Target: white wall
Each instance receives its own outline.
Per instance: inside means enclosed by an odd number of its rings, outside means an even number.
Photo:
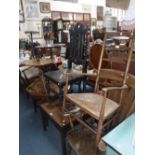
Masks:
[[[91,13],[91,17],[94,18],[96,18],[96,11],[97,13],[96,8],[97,6],[101,6],[105,7],[105,1],[107,0],[78,0],[78,3],[73,3],[57,1],[49,0],[38,0],[38,8],[39,6],[39,2],[50,2],[51,4],[51,11],[61,11],[74,12]],[[51,13],[46,14],[40,13],[40,23],[42,19],[47,16],[50,17],[51,17]],[[20,26],[21,30],[24,31],[28,20],[25,19],[25,23],[21,23]],[[44,43],[44,39],[42,38],[40,39],[34,39],[34,41],[39,41],[40,43]],[[24,3],[23,4],[24,6]],[[84,9],[85,8],[87,9]]]

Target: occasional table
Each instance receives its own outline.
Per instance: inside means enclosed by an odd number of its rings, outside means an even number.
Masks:
[[[50,121],[58,130],[60,134],[62,150],[62,155],[67,155],[66,152],[66,139],[65,141],[67,133],[71,128],[69,120],[69,118],[64,116],[62,112],[62,104],[59,99],[57,100],[56,100],[51,103],[49,103],[47,102],[40,105],[40,110],[42,118],[43,127],[44,131],[46,131],[48,126],[48,121]]]
[[[40,68],[43,72],[45,72],[49,70],[54,70],[58,69],[57,66],[59,64],[53,63],[55,62],[51,59],[39,59],[39,61],[35,59],[30,59],[32,60],[27,60],[23,62],[24,65],[36,67]]]
[[[108,145],[106,153],[106,155],[124,155],[134,155],[135,153],[135,141],[134,137],[135,129],[135,114],[133,114],[130,116],[116,127],[101,139]]]
[[[54,63],[53,60],[49,59],[41,59],[39,60],[33,59],[29,60],[27,60],[23,62],[24,65],[36,67],[41,67],[49,65]]]

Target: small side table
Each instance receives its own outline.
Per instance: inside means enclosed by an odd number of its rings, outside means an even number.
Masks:
[[[68,117],[64,117],[63,113],[62,112],[62,104],[60,100],[59,99],[55,100],[55,101],[51,103],[47,103],[47,102],[40,105],[41,116],[42,116],[43,129],[46,131],[48,126],[48,121],[51,121],[53,125],[57,128],[60,133],[61,137],[62,154],[63,155],[67,155],[66,146],[66,136],[68,132],[71,128],[70,124],[69,119]],[[76,125],[76,122],[73,123]]]
[[[106,153],[106,155],[112,155],[110,154],[117,155],[134,155],[135,153],[134,135],[135,129],[135,114],[133,114],[130,116],[116,127],[101,139],[108,145]]]

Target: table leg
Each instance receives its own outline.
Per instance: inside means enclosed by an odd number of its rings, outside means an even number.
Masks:
[[[37,112],[37,103],[36,99],[31,99],[33,100],[34,112]]]
[[[62,128],[60,132],[61,136],[61,140],[62,150],[62,155],[67,155],[66,150],[66,142],[65,137],[66,139],[66,133],[63,128]]]

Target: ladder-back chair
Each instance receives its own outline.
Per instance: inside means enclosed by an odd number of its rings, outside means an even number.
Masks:
[[[120,112],[123,102],[124,96],[124,90],[128,90],[133,89],[134,85],[134,76],[132,76],[128,74],[130,63],[132,56],[133,39],[129,43],[129,48],[125,49],[128,51],[128,57],[126,65],[126,68],[124,72],[112,69],[101,69],[101,68],[103,61],[103,57],[105,49],[105,43],[102,47],[100,58],[98,65],[98,70],[96,70],[96,79],[94,91],[93,93],[73,93],[69,94],[67,93],[68,83],[68,76],[72,74],[70,73],[66,74],[67,77],[66,84],[65,94],[63,104],[63,110],[67,112],[84,126],[94,133],[96,135],[95,138],[96,146],[97,146],[103,133],[104,127],[106,126],[114,120],[115,116],[117,116]],[[121,84],[117,87],[115,87],[103,88],[104,94],[103,96],[99,95],[98,93],[101,88],[100,84],[102,80],[106,80],[107,79],[114,81],[116,81]],[[117,102],[112,99],[108,98],[109,92],[112,91],[117,91],[115,90],[120,91],[119,97],[117,100]],[[83,117],[85,114],[89,115],[92,120],[94,120],[94,123],[88,123],[90,122],[84,120]],[[70,110],[68,104],[72,104],[76,105],[74,110]],[[107,35],[111,35],[112,37],[112,34],[106,34],[104,40],[106,43]],[[77,152],[75,147],[74,146],[74,150],[78,155],[82,155]],[[132,97],[134,101],[134,92]],[[87,75],[86,73],[82,75]]]

